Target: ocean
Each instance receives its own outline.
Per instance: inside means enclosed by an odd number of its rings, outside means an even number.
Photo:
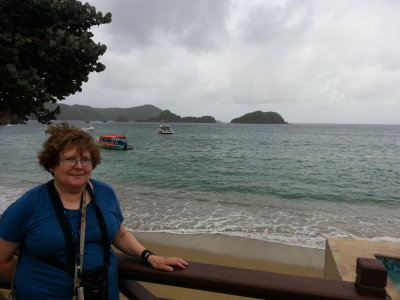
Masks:
[[[102,149],[102,162],[93,172],[92,176],[113,186],[120,201],[127,227],[132,230],[148,232],[165,232],[179,234],[205,233],[230,235],[315,248],[324,248],[326,237],[341,237],[392,242],[400,242],[400,125],[349,125],[315,124],[253,125],[247,124],[170,124],[174,131],[174,135],[161,135],[157,133],[158,123],[141,123],[91,122],[95,130],[88,132],[95,137],[102,133],[124,133],[135,148],[130,151],[117,151]],[[51,179],[51,175],[39,167],[36,156],[46,138],[44,125],[29,121],[28,125],[0,126],[0,213],[28,189]],[[71,121],[76,127],[84,127],[85,122]]]

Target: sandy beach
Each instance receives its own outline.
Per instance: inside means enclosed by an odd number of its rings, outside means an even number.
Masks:
[[[133,232],[134,236],[148,248],[157,254],[163,256],[178,256],[188,261],[259,270],[295,275],[323,278],[324,256],[324,250],[269,242],[246,238],[229,236],[218,234],[177,234],[161,233]],[[180,300],[187,299],[195,300],[206,299],[218,300],[239,299],[252,299],[243,297],[201,291],[147,283],[142,282],[140,283],[157,296],[167,298]],[[124,296],[120,299],[126,299]]]
[[[323,278],[324,254],[324,250],[287,245],[239,237],[235,237],[216,234],[195,234],[191,235],[185,234],[152,233],[134,232],[135,237],[141,241],[147,248],[160,255],[165,256],[178,256],[190,261],[267,271],[295,275]],[[174,299],[214,299],[218,300],[229,299],[251,299],[236,296],[212,293],[207,292],[145,283],[141,283],[157,296]]]

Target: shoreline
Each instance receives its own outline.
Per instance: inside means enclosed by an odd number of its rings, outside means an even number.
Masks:
[[[281,264],[318,269],[323,269],[324,265],[325,249],[310,248],[294,245],[283,244],[274,242],[265,241],[249,238],[225,235],[217,233],[218,234],[178,234],[159,232],[152,232],[130,231],[136,238],[145,244],[151,244],[157,247],[171,247],[181,249],[181,251],[200,251],[210,255],[219,255],[235,257],[241,259],[248,259],[271,262]]]
[[[130,231],[145,247],[162,256],[178,256],[189,261],[265,271],[294,275],[298,275],[310,277],[323,278],[324,270],[325,250],[310,248],[282,244],[240,237],[228,236],[220,234],[180,234],[149,232],[142,232]],[[233,299],[252,299],[250,298],[228,295],[155,284],[141,282],[141,284],[151,291],[155,296],[176,299],[191,299],[195,300],[206,299],[224,300]]]

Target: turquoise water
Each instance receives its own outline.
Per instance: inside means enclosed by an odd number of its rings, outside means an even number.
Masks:
[[[324,248],[325,237],[349,237],[399,242],[400,208],[400,125],[331,125],[309,124],[267,125],[222,124],[171,124],[174,135],[157,135],[158,123],[101,123],[91,123],[96,130],[89,132],[95,136],[104,133],[125,133],[135,150],[123,152],[102,149],[103,163],[94,171],[93,176],[112,185],[118,194],[128,227],[135,230],[180,233],[219,233],[319,248]],[[36,156],[45,137],[43,124],[32,123],[12,127],[0,126],[0,160],[2,167],[0,174],[0,212],[27,189],[49,179],[49,174],[38,168]],[[75,122],[76,126],[83,127],[85,123]]]
[[[400,260],[399,258],[395,258],[378,256],[376,258],[382,262],[386,268],[388,273],[388,275],[391,280],[394,284],[396,288],[396,289],[400,291]]]

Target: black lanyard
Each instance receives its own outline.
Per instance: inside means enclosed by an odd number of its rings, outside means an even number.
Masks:
[[[70,223],[64,211],[64,207],[57,191],[54,185],[54,180],[50,180],[46,185],[49,194],[52,201],[53,207],[65,238],[68,263],[67,265],[55,259],[45,258],[40,258],[41,260],[69,272],[73,277],[76,257],[79,256],[79,249],[77,253],[74,241]],[[95,200],[95,197],[92,189],[90,185],[86,183],[86,189],[91,197],[95,212],[97,221],[101,230],[103,246],[104,249],[103,266],[108,267],[110,263],[110,245],[108,233],[104,218]]]

